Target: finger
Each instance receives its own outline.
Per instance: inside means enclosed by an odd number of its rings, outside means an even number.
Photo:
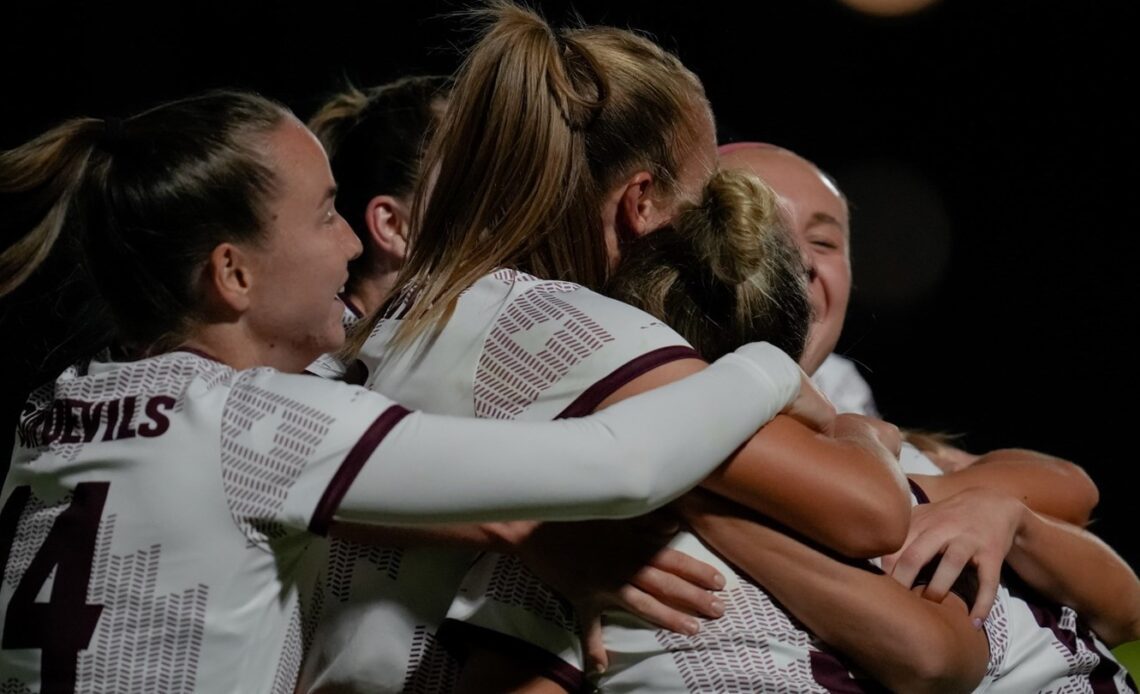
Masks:
[[[970,612],[975,628],[981,628],[982,623],[988,615],[995,601],[1000,577],[1000,570],[995,571],[990,563],[982,562],[977,565],[978,585],[977,596]]]
[[[714,619],[723,615],[724,607],[721,599],[701,586],[670,573],[651,567],[647,567],[638,572],[631,582],[632,586],[638,589],[650,597],[676,610],[695,616],[702,616]]]
[[[580,612],[582,632],[582,640],[585,656],[585,664],[586,672],[600,674],[608,668],[608,654],[604,644],[600,614],[587,615]]]
[[[665,548],[656,554],[649,563],[650,567],[707,590],[719,590],[724,588],[726,584],[726,579],[715,566],[697,559],[686,553],[670,548]]]
[[[950,549],[943,554],[931,579],[925,590],[924,595],[935,602],[941,602],[950,590],[968,562],[969,558],[968,554]]]
[[[649,594],[632,585],[626,585],[620,590],[615,598],[615,605],[657,627],[685,635],[694,635],[700,631],[700,621],[688,612],[671,607]]]
[[[910,542],[899,555],[891,572],[891,576],[902,585],[908,588],[912,587],[916,578],[923,567],[939,554],[943,552],[945,547],[944,542],[939,538],[926,534]]]

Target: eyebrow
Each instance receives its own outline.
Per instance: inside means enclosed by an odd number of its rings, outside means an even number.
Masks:
[[[808,221],[807,227],[809,227],[826,224],[830,225],[834,225],[844,230],[844,226],[839,219],[829,214],[821,212],[814,212]]]
[[[338,192],[338,186],[334,184],[327,189],[324,195],[321,200],[322,205],[326,201],[330,199],[335,199]]]

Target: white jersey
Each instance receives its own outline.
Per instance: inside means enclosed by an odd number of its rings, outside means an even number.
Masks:
[[[839,412],[847,412],[879,417],[870,386],[862,376],[852,361],[837,354],[830,353],[811,378],[813,382],[836,407]]]
[[[366,384],[407,405],[430,412],[501,419],[546,420],[590,414],[601,401],[630,380],[667,361],[698,356],[686,342],[670,328],[641,311],[571,283],[539,280],[514,271],[502,270],[482,278],[461,295],[455,311],[438,337],[425,346],[424,338],[391,357],[387,344],[401,321],[382,320],[359,356],[371,372]],[[370,549],[333,541],[324,603],[326,610],[301,684],[310,691],[335,686],[375,692],[445,692],[454,674],[454,661],[435,641],[437,628],[476,552],[430,549]],[[534,459],[533,475],[540,479],[549,460]]]
[[[346,455],[392,403],[365,390],[310,406],[312,377],[282,375],[266,368],[240,372],[196,354],[178,352],[127,364],[96,362],[66,370],[58,380],[33,392],[21,415],[12,465],[2,492],[0,622],[4,625],[0,665],[0,687],[5,691],[164,692],[291,692],[300,662],[303,629],[299,590],[307,578],[296,571],[310,529],[328,524],[338,486],[344,482]],[[346,387],[319,381],[320,388],[338,390]]]
[[[698,635],[687,636],[656,628],[626,613],[612,612],[605,615],[603,634],[610,661],[607,671],[589,685],[606,694],[633,692],[660,694],[777,691],[813,693],[848,692],[879,692],[883,689],[845,657],[824,644],[773,600],[764,590],[707,549],[691,534],[681,533],[671,545],[717,568],[727,579],[724,617],[705,621]],[[465,580],[439,634],[459,653],[469,644],[482,644],[531,662],[541,674],[574,693],[586,685],[580,637],[571,607],[551,592],[513,558],[493,557],[477,563]],[[1107,648],[1065,607],[1049,606],[1026,589],[1011,590],[1002,584],[984,626],[990,647],[986,673],[976,692],[1020,694],[1028,692],[1135,692],[1135,685]],[[925,503],[925,494],[912,482],[912,503]],[[876,562],[864,562],[865,569],[880,573]],[[959,595],[969,604],[973,595]]]
[[[705,477],[729,453],[796,396],[800,376],[794,362],[770,345],[750,345],[693,376],[583,419],[530,424],[415,414],[366,389],[263,368],[238,371],[197,354],[178,352],[130,363],[89,362],[70,369],[31,396],[20,417],[13,459],[0,498],[0,682],[4,691],[165,692],[292,692],[306,634],[301,603],[309,577],[300,558],[313,535],[324,533],[332,519],[389,524],[505,520],[525,517],[558,520],[639,515],[667,502]],[[542,479],[531,474],[535,456],[552,464]],[[706,398],[711,403],[699,412],[685,412],[685,404]],[[467,465],[454,465],[459,450]]]

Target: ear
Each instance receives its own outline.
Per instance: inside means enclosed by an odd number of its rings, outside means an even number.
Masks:
[[[638,171],[627,179],[618,203],[617,216],[617,228],[622,239],[628,241],[642,236],[656,229],[660,225],[656,222],[660,217],[659,203],[654,198],[654,177],[647,171]]]
[[[254,276],[251,256],[234,244],[226,242],[220,244],[210,253],[204,273],[206,299],[208,303],[233,312],[243,313],[248,309],[254,280]]]
[[[406,257],[409,215],[406,205],[396,198],[387,194],[372,197],[367,204],[365,218],[369,233],[371,248],[378,260],[390,265],[401,265]]]

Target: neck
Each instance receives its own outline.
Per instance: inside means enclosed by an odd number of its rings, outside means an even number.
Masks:
[[[346,290],[345,296],[366,318],[377,311],[390,294],[396,283],[398,271],[394,269],[379,272],[371,276],[352,283]]]
[[[234,323],[215,323],[201,327],[181,344],[185,347],[202,352],[235,369],[242,370],[257,367],[271,367],[283,372],[294,373],[301,373],[318,355],[307,358],[303,355],[290,354],[283,343],[267,343],[251,334],[242,322]]]

